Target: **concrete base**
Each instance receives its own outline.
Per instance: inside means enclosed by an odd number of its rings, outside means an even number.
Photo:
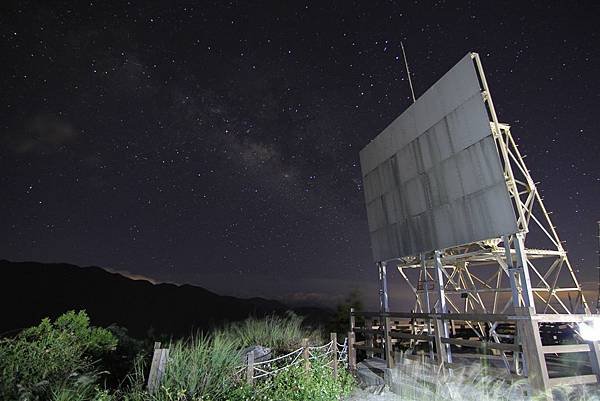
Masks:
[[[385,360],[378,358],[369,358],[357,364],[356,373],[360,387],[364,390],[377,394],[381,393],[385,387],[386,384],[384,379],[386,370],[387,370]]]

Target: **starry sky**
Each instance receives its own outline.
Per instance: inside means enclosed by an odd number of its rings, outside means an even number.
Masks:
[[[377,274],[371,256],[357,152],[412,103],[399,42],[405,43],[417,97],[470,50],[480,53],[500,120],[509,123],[555,222],[583,282],[596,283],[596,222],[600,217],[600,121],[596,113],[600,108],[600,6],[594,2],[409,2],[393,1],[337,2],[275,1],[253,2],[64,2],[4,1],[0,6],[1,62],[0,89],[0,258],[95,265],[156,281],[196,284],[225,295],[273,297],[291,303],[328,304],[361,287],[367,304],[376,305]],[[392,291],[400,292],[399,276],[390,274]]]

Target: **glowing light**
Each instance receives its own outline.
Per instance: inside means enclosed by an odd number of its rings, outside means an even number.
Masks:
[[[600,341],[600,319],[596,318],[587,322],[581,323],[579,325],[579,333],[582,338],[587,341]]]

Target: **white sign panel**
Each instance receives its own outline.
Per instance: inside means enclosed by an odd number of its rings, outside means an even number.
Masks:
[[[469,243],[517,232],[515,215],[504,178],[499,156],[493,137],[474,64],[470,52],[361,151],[360,156],[371,241],[375,261],[381,261]]]

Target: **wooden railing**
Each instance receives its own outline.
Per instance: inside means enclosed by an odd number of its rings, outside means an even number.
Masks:
[[[348,337],[349,367],[356,368],[356,350],[365,351],[367,358],[377,354],[385,358],[388,368],[394,367],[394,345],[402,343],[409,346],[421,343],[427,343],[431,360],[442,366],[453,366],[450,346],[470,347],[476,349],[489,350],[502,358],[509,371],[527,377],[534,393],[545,393],[554,386],[593,383],[600,383],[600,350],[598,342],[593,342],[565,345],[542,345],[542,338],[540,334],[540,323],[581,323],[594,318],[600,319],[600,315],[535,314],[532,308],[516,308],[514,314],[485,314],[471,313],[467,314],[390,312],[384,313],[350,311],[350,331]],[[549,378],[545,355],[552,354],[574,353],[575,352],[588,352],[593,374]],[[467,339],[457,335],[456,325],[472,330],[474,336]],[[495,332],[500,326],[513,334],[507,334]],[[512,367],[509,361],[509,356],[512,356]]]

